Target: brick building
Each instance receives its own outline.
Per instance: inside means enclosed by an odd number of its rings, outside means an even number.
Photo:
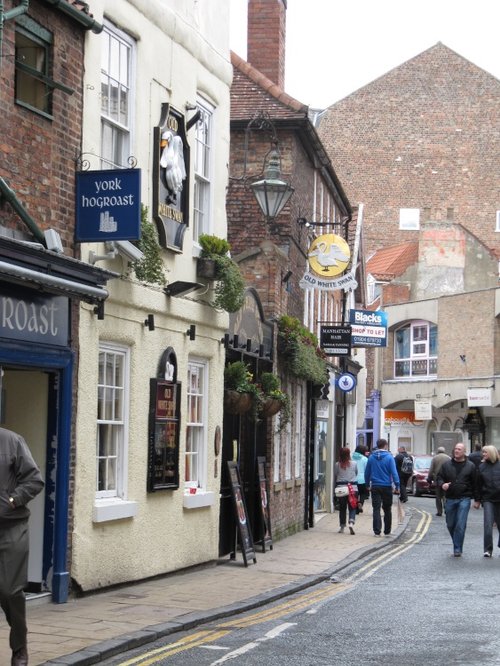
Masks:
[[[71,542],[69,535],[73,519],[73,489],[76,451],[74,424],[77,405],[76,372],[80,361],[78,333],[80,301],[85,301],[91,309],[101,305],[108,296],[106,283],[114,274],[80,261],[79,247],[74,242],[75,160],[81,150],[83,83],[82,61],[85,37],[93,40],[103,28],[80,3],[55,3],[42,0],[21,3],[8,1],[1,5],[0,82],[0,349],[1,426],[23,434],[46,480],[45,490],[31,503],[29,580],[30,592],[48,591],[56,602],[65,601],[68,595]]]
[[[393,450],[399,443],[416,444],[418,452],[432,451],[442,423],[465,441],[498,439],[498,399],[493,395],[491,405],[481,405],[483,425],[479,433],[461,426],[467,419],[467,387],[460,381],[461,357],[470,357],[470,342],[456,340],[451,331],[454,320],[479,323],[474,303],[497,284],[500,243],[498,175],[500,171],[500,84],[497,79],[439,43],[328,108],[320,118],[319,131],[331,158],[340,164],[338,171],[350,199],[364,203],[369,300],[372,308],[382,307],[390,316],[388,348],[367,354],[368,393],[376,411],[382,406],[382,433],[393,436]],[[468,384],[495,386],[496,362],[494,338],[486,334],[480,345],[488,345],[490,362],[472,370],[469,364]],[[426,424],[411,425],[405,434],[394,429],[406,412],[408,425],[416,396],[430,396],[433,414]],[[447,326],[442,314],[445,300],[460,309]],[[492,309],[479,324],[487,329],[496,325],[496,311]],[[454,358],[458,368],[444,361],[445,355]],[[429,298],[437,298],[439,313],[434,309]],[[464,292],[474,294],[472,298],[458,296]],[[460,419],[451,416],[460,411]]]
[[[376,250],[398,243],[414,240],[427,221],[461,224],[498,255],[500,251],[498,236],[500,230],[498,178],[500,171],[500,81],[465,59],[441,43],[437,44],[326,109],[321,116],[319,132],[352,203],[364,202],[365,212],[365,243],[368,257]]]
[[[232,53],[233,79],[231,91],[231,142],[230,175],[227,201],[228,233],[233,255],[262,308],[264,320],[271,324],[285,314],[294,317],[308,330],[319,336],[321,322],[343,322],[346,301],[355,301],[352,292],[305,289],[300,284],[308,266],[308,248],[320,234],[338,234],[347,239],[352,251],[352,271],[357,274],[361,254],[355,242],[357,221],[334,168],[309,117],[307,107],[284,92],[284,53],[286,18],[286,1],[250,0],[248,7],[248,62]],[[345,410],[333,409],[340,396],[318,400],[312,382],[299,379],[289,372],[277,346],[277,333],[274,329],[271,363],[230,346],[227,358],[242,358],[259,372],[259,368],[272,369],[292,398],[292,421],[284,432],[276,434],[274,422],[262,424],[256,431],[245,423],[225,424],[225,438],[239,441],[241,451],[241,464],[247,489],[253,487],[254,456],[265,456],[270,486],[270,503],[274,531],[279,537],[314,523],[314,510],[330,510],[334,449],[354,434],[356,405],[352,399]],[[279,146],[281,178],[291,184],[295,191],[281,213],[273,220],[265,220],[249,187],[250,183],[262,177],[265,161],[273,144]],[[346,359],[344,366],[334,357],[330,359],[332,381],[346,367],[356,375],[361,366],[352,359]]]

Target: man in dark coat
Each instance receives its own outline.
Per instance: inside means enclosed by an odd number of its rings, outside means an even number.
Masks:
[[[464,443],[456,443],[453,453],[453,458],[443,464],[438,474],[437,482],[439,486],[445,493],[446,498],[445,507],[447,528],[452,538],[454,557],[460,557],[462,553],[468,515],[472,499],[479,500],[479,492],[476,466],[466,456]]]
[[[26,607],[24,591],[28,578],[28,557],[29,553],[28,526],[29,510],[26,505],[43,489],[44,484],[39,470],[24,439],[20,435],[0,427],[0,603],[10,627],[10,645],[12,652],[11,666],[28,666],[27,643]]]

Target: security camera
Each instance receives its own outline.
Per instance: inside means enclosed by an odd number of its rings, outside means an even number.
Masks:
[[[129,241],[115,241],[117,252],[131,262],[136,262],[142,260],[144,257],[144,253]]]

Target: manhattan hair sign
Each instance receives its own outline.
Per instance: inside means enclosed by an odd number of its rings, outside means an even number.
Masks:
[[[138,240],[140,236],[140,221],[141,217],[140,198],[140,177],[141,173],[139,169],[119,169],[111,170],[78,172],[76,178],[76,218],[75,241],[80,242],[98,242],[120,240]]]
[[[355,347],[387,347],[387,313],[380,311],[350,310],[350,321],[352,328],[352,345]]]

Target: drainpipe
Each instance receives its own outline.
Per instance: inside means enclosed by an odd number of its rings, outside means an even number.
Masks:
[[[36,223],[27,212],[17,198],[15,193],[8,185],[4,179],[0,177],[0,200],[5,199],[28,227],[36,239],[45,245],[45,238],[43,233],[39,228]]]
[[[95,21],[93,17],[83,11],[68,3],[67,0],[45,0],[46,3],[58,9],[78,22],[84,29],[89,30],[97,34],[101,33],[103,29],[103,25]]]
[[[3,0],[0,0],[0,54],[2,53],[3,35],[3,26],[5,21],[12,19],[18,16],[27,12],[29,7],[29,0],[22,0],[20,5],[12,8],[4,13],[4,4]]]

